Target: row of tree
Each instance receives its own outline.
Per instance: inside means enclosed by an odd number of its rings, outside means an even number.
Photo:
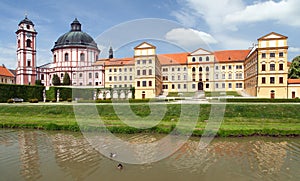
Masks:
[[[291,79],[300,79],[300,56],[298,56],[294,58],[291,64],[289,71],[289,76],[287,76]]]
[[[62,83],[58,75],[56,74],[53,75],[52,79],[52,83],[54,86],[63,85],[71,85],[71,82],[70,77],[68,73],[65,73],[63,77],[63,79]]]

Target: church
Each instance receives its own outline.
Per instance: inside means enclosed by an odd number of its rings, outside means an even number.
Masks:
[[[288,37],[274,32],[272,32],[258,39],[258,43],[252,49],[232,50],[210,51],[200,48],[192,52],[182,52],[170,54],[157,54],[155,46],[147,42],[142,42],[133,49],[134,53],[134,57],[120,58],[114,58],[112,48],[110,49],[108,58],[97,58],[100,52],[94,39],[82,30],[80,22],[76,18],[71,24],[70,30],[59,37],[52,48],[52,61],[46,65],[37,66],[36,53],[36,41],[37,33],[34,27],[34,23],[26,17],[19,24],[16,32],[17,38],[17,59],[18,65],[16,71],[16,83],[24,85],[33,85],[37,79],[45,86],[53,86],[52,79],[54,75],[58,76],[61,82],[67,73],[70,78],[70,86],[95,87],[99,88],[120,89],[135,88],[135,95],[136,99],[153,98],[160,96],[166,96],[170,93],[189,93],[221,91],[234,91],[242,95],[261,98],[295,98],[300,96],[300,81],[296,80],[288,79],[288,71],[289,67],[288,56]]]

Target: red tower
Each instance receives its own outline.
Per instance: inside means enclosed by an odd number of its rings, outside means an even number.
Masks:
[[[25,85],[34,85],[37,76],[36,69],[36,38],[37,32],[35,31],[33,22],[26,17],[25,15],[25,19],[20,22],[18,26],[18,30],[16,31],[17,39],[17,59],[16,80],[16,84]]]

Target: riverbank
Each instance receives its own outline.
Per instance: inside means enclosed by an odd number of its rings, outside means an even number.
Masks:
[[[232,136],[251,136],[255,135],[264,136],[300,136],[300,105],[296,104],[282,104],[278,105],[272,104],[267,105],[253,104],[227,104],[223,121],[220,128],[217,133],[217,136],[225,137]],[[80,128],[77,123],[75,117],[74,110],[72,105],[28,105],[0,105],[0,128],[25,128],[51,130],[57,130],[80,131]],[[156,105],[155,110],[163,110],[162,106],[167,106],[166,113],[158,125],[148,129],[140,129],[129,127],[120,120],[118,116],[123,113],[116,114],[112,105],[97,105],[97,109],[101,118],[104,122],[107,128],[113,133],[123,133],[127,134],[144,132],[153,133],[160,133],[167,134],[175,128],[180,116],[181,108],[181,104],[171,104],[167,105]],[[212,105],[208,104],[199,105],[200,110],[200,114],[194,119],[198,119],[196,126],[193,132],[193,136],[201,136],[208,123]],[[145,117],[151,113],[149,106],[144,104],[131,105],[131,108],[138,116]],[[87,130],[104,129],[89,125],[82,128]],[[192,106],[196,108],[198,106]]]

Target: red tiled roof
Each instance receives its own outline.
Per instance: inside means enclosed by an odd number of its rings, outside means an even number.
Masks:
[[[222,51],[215,51],[214,53],[216,61],[217,62],[234,62],[245,61],[246,58],[248,54],[249,54],[251,50],[224,50]]]
[[[6,67],[2,66],[0,66],[0,75],[3,76],[10,77],[14,77],[14,76]]]
[[[161,65],[165,65],[180,64],[186,64],[187,62],[187,57],[189,54],[188,52],[184,52],[184,53],[165,54],[161,54],[157,55],[158,58],[161,64]]]
[[[110,66],[125,65],[134,65],[134,58],[132,57],[128,57],[130,58],[119,58],[107,59],[105,62],[105,66]]]
[[[291,62],[287,62],[287,66],[290,67],[292,63]]]
[[[288,84],[300,84],[300,79],[288,79]]]

